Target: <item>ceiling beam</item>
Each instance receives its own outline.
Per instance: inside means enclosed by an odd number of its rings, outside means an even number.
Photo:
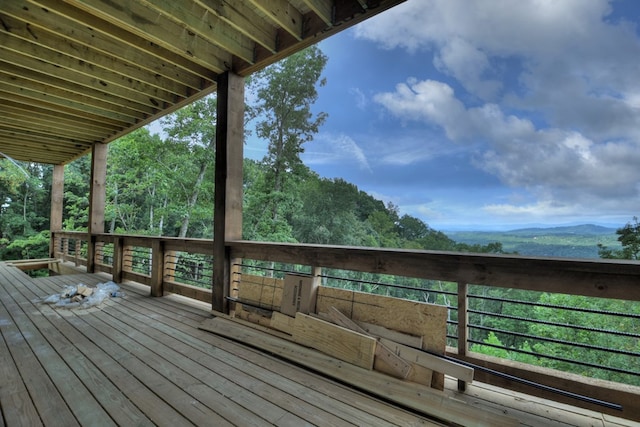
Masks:
[[[333,0],[304,0],[304,2],[328,27],[332,27],[334,25]]]
[[[75,83],[87,88],[109,93],[117,97],[151,107],[160,108],[163,103],[175,100],[175,96],[165,91],[146,85],[145,90],[135,90],[130,86],[123,86],[121,77],[109,70],[93,67],[86,63],[79,64],[73,58],[51,51],[51,56],[42,54],[42,48],[31,43],[25,42],[9,36],[5,33],[0,33],[0,58],[6,62],[24,67],[41,74],[55,76],[64,80]],[[149,96],[149,93],[161,95],[162,99]]]
[[[292,37],[298,41],[303,40],[303,14],[297,9],[287,0],[249,0],[249,2],[255,6],[259,10],[270,20],[288,32]]]
[[[158,107],[153,105],[148,99],[140,98],[137,93],[128,98],[126,94],[119,94],[117,89],[113,89],[99,79],[87,77],[31,58],[21,58],[13,52],[4,50],[0,46],[0,62],[5,62],[2,66],[6,73],[11,73],[17,77],[21,77],[42,85],[46,85],[73,93],[77,96],[86,96],[92,98],[96,105],[123,112],[130,110],[133,117],[139,117],[151,115],[158,111]]]
[[[276,27],[270,24],[247,5],[246,0],[194,0],[200,5],[243,34],[272,53],[276,53],[277,49],[276,42]]]
[[[189,75],[185,73],[184,77],[187,84],[173,80],[165,79],[155,68],[147,69],[126,60],[126,52],[119,58],[109,55],[104,55],[93,47],[19,20],[7,15],[0,13],[0,33],[4,35],[7,42],[7,47],[22,52],[28,55],[35,55],[41,59],[56,64],[60,61],[61,65],[79,69],[90,74],[98,74],[108,81],[142,92],[149,92],[148,87],[152,87],[168,95],[159,97],[171,101],[172,96],[187,97],[191,89],[199,88],[201,84],[201,79],[193,75],[193,82],[189,81]],[[153,61],[160,62],[154,57],[150,57]],[[107,73],[111,73],[113,77],[109,78]],[[150,62],[144,65],[151,66]]]
[[[134,110],[129,106],[119,105],[114,101],[112,96],[105,94],[102,99],[94,92],[88,91],[82,92],[63,80],[41,75],[25,69],[19,69],[8,64],[0,64],[2,68],[0,72],[0,81],[6,86],[12,86],[21,93],[30,93],[39,99],[52,99],[63,105],[72,106],[94,112],[95,114],[123,121],[127,123],[132,123],[149,115],[139,111]]]
[[[206,9],[196,3],[192,3],[190,9],[182,3],[173,0],[141,0],[142,2],[167,16],[172,20],[177,20],[181,24],[175,24],[184,28],[188,31],[193,32],[210,43],[216,45],[232,54],[237,56],[250,63],[254,63],[254,42],[220,18],[215,13],[211,13]]]
[[[12,0],[9,2],[12,13],[15,9],[18,17],[25,19],[32,25],[39,26],[66,38],[96,50],[100,54],[119,58],[165,77],[182,83],[189,82],[189,86],[196,90],[203,86],[202,79],[215,81],[216,73],[205,67],[121,28],[112,23],[98,18],[83,10],[74,7],[60,0]],[[16,3],[26,3],[24,12],[20,14],[21,8],[12,5]],[[8,10],[4,3],[0,9]]]
[[[156,10],[152,10],[135,0],[129,0],[125,7],[114,2],[106,2],[99,0],[68,0],[76,7],[89,13],[90,19],[87,19],[86,25],[96,25],[96,17],[111,24],[110,28],[121,28],[127,32],[121,31],[118,35],[121,41],[140,48],[139,39],[147,40],[145,45],[150,48],[154,47],[148,41],[169,51],[184,59],[187,63],[187,70],[192,69],[196,63],[210,72],[202,73],[206,76],[212,73],[218,74],[227,70],[231,65],[231,55],[218,47],[213,45]],[[109,33],[113,33],[113,30],[108,28]]]
[[[123,127],[135,123],[135,119],[123,114],[107,109],[88,104],[92,99],[85,97],[78,97],[68,98],[69,94],[63,91],[43,85],[38,85],[25,79],[12,76],[6,76],[0,70],[0,92],[5,92],[16,96],[23,97],[38,105],[44,103],[81,112],[86,112],[102,119],[109,119]]]

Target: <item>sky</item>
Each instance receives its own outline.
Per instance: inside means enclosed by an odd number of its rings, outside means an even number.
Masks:
[[[320,43],[329,59],[324,74],[328,83],[319,89],[319,98],[313,110],[328,112],[328,119],[313,140],[305,145],[304,162],[322,177],[345,179],[377,198],[397,206],[400,213],[417,217],[436,230],[503,230],[533,226],[550,226],[590,223],[621,227],[640,213],[640,2],[593,0],[411,0]],[[246,157],[262,158],[267,142],[253,140],[244,148]]]

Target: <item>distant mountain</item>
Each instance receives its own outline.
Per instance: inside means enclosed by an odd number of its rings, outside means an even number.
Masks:
[[[553,227],[549,228],[528,228],[505,231],[456,231],[448,232],[447,235],[456,242],[483,245],[494,242],[500,242],[506,252],[515,252],[521,255],[568,258],[599,258],[598,251],[598,244],[617,249],[621,244],[617,241],[616,228],[612,228],[589,224],[582,225]]]
[[[546,235],[580,235],[584,236],[589,235],[611,235],[615,234],[616,228],[612,228],[591,224],[582,224],[584,225],[568,226],[563,226],[547,228],[530,228],[518,229],[505,232],[506,234],[521,235],[537,235],[541,234]]]

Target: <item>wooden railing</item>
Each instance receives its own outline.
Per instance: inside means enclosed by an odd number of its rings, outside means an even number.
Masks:
[[[163,237],[105,234],[93,235],[90,240],[87,233],[77,232],[53,232],[54,250],[53,257],[73,263],[77,266],[88,266],[87,254],[90,241],[94,246],[93,272],[105,272],[111,274],[114,281],[130,280],[150,286],[151,296],[162,296],[165,292],[183,295],[204,302],[211,303],[212,299],[211,285],[212,281],[211,274],[200,274],[206,279],[197,281],[197,285],[184,283],[188,280],[176,281],[176,272],[180,267],[179,261],[182,254],[198,254],[212,259],[213,253],[212,241],[207,239],[186,239]]]
[[[239,241],[231,241],[226,243],[231,259],[262,261],[312,267],[309,270],[336,269],[451,282],[457,284],[457,347],[447,348],[449,356],[528,381],[544,385],[546,389],[533,388],[529,385],[484,371],[476,370],[476,380],[634,420],[640,421],[640,388],[586,377],[474,353],[469,350],[469,287],[476,285],[640,302],[640,262],[609,260],[577,260],[427,251]],[[185,254],[197,254],[213,257],[213,242],[209,240],[100,234],[89,237],[86,233],[57,232],[53,233],[55,257],[85,265],[87,260],[82,258],[83,245],[96,244],[94,269],[112,274],[115,281],[126,279],[149,285],[153,296],[168,292],[184,295],[210,303],[214,297],[209,289],[178,282],[176,278],[176,259]],[[588,402],[561,395],[549,394],[549,387],[589,397]],[[621,405],[622,410],[599,406],[594,399]],[[148,265],[146,269],[140,270],[140,265]]]

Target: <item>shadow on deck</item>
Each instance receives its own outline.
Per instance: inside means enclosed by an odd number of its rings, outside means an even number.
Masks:
[[[121,285],[126,297],[109,299],[98,308],[69,310],[53,308],[38,301],[43,297],[58,292],[66,285],[84,284],[93,286],[110,278],[105,274],[81,274],[32,279],[15,267],[0,262],[0,388],[1,426],[28,425],[239,425],[243,426],[282,425],[360,426],[397,425],[446,425],[390,404],[264,353],[198,329],[200,323],[211,316],[208,306],[179,297],[149,298],[147,287],[131,283]],[[454,380],[448,378],[446,394],[469,404],[470,412],[476,407],[510,415],[520,420],[521,425],[582,426],[630,426],[632,422],[477,383],[471,384],[465,394],[457,393]]]

